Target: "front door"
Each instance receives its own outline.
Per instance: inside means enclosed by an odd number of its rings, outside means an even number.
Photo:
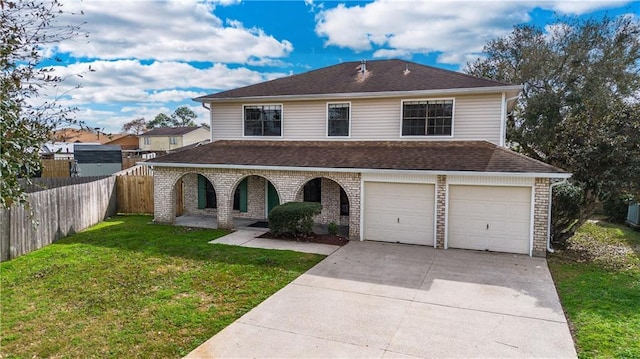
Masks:
[[[267,210],[266,215],[268,219],[268,213],[276,206],[280,204],[280,200],[277,192],[274,186],[268,181],[267,182],[267,199],[266,197],[267,206],[266,208]]]

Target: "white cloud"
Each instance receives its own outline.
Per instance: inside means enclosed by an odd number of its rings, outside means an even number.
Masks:
[[[374,51],[373,57],[409,57],[413,54],[439,53],[437,62],[451,64],[459,64],[478,57],[482,50],[484,44],[495,38],[507,35],[515,24],[525,23],[531,21],[530,12],[537,7],[569,14],[580,14],[608,7],[622,6],[629,1],[608,2],[602,1],[476,1],[414,1],[378,0],[372,3],[350,6],[343,4],[316,13],[316,35],[326,38],[325,45],[347,48],[357,51]]]
[[[191,1],[130,1],[120,0],[114,1],[96,0],[80,2],[76,0],[65,4],[65,12],[84,12],[83,16],[63,17],[63,20],[72,23],[85,22],[81,30],[90,32],[88,42],[77,39],[64,42],[58,46],[57,51],[70,53],[77,57],[83,57],[105,59],[154,59],[164,61],[201,61],[231,63],[246,63],[252,59],[266,60],[287,57],[294,48],[288,40],[278,40],[258,28],[245,28],[240,21],[230,20],[225,23],[214,15],[215,3]],[[216,3],[223,5],[229,5],[237,2],[223,0]]]
[[[546,8],[565,14],[583,15],[595,11],[610,8],[620,7],[629,3],[631,1],[609,0],[605,1],[581,0],[563,0],[561,1],[544,1],[540,2],[539,7]]]
[[[216,64],[211,67],[202,69],[180,62],[156,62],[146,65],[137,60],[127,60],[107,61],[99,60],[88,63],[78,63],[67,66],[55,67],[55,74],[67,78],[62,87],[69,90],[67,97],[76,105],[91,103],[95,104],[99,103],[130,102],[140,103],[159,102],[177,102],[217,91],[243,86],[287,75],[283,73],[262,73],[244,68],[237,68],[233,69],[223,64]],[[82,73],[82,78],[73,76]],[[93,71],[87,72],[90,65]]]
[[[77,107],[76,118],[94,127],[105,128],[106,132],[114,133],[119,131],[123,124],[136,118],[143,117],[149,120],[161,112],[169,114],[177,107],[185,105],[193,109],[198,116],[197,123],[208,122],[208,115],[206,110],[192,100],[192,98],[227,89],[239,87],[288,75],[284,73],[263,73],[243,68],[231,68],[224,64],[216,64],[208,68],[197,68],[186,63],[176,62],[156,62],[149,64],[144,64],[137,60],[124,60],[110,61],[98,60],[90,62],[54,67],[54,74],[68,78],[57,88],[46,88],[42,94],[49,97],[61,97],[56,104],[65,107]],[[94,71],[89,72],[89,65]]]
[[[431,1],[427,2],[380,0],[366,5],[349,7],[342,4],[334,8],[322,11],[317,14],[316,34],[327,38],[326,44],[362,51],[379,48],[374,55],[378,57],[404,57],[413,53],[421,53],[442,52],[441,61],[455,61],[470,53],[479,53],[483,45],[491,39],[508,33],[514,23],[527,22],[530,18],[528,12],[529,7],[513,2],[489,2],[483,3]]]

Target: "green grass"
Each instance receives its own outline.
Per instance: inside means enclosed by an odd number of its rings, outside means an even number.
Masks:
[[[559,251],[549,257],[549,265],[559,293],[563,307],[568,316],[580,358],[640,358],[640,232],[633,231],[623,226],[600,222],[596,223],[587,223],[581,227],[575,236],[569,240],[569,247],[565,250]]]
[[[206,230],[151,224],[149,216],[119,216],[39,250],[0,265],[0,357],[124,357],[167,358],[183,356],[321,260],[323,256],[282,251],[256,249],[206,243],[227,233],[220,230]]]

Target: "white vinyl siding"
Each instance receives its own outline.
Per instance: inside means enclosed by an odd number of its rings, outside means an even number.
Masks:
[[[282,101],[283,121],[283,137],[275,138],[258,137],[257,139],[312,140],[430,140],[429,136],[422,136],[418,138],[400,137],[401,129],[402,100],[423,99],[423,97],[412,97],[369,99],[344,99],[309,101]],[[454,99],[455,103],[454,111],[455,115],[453,132],[454,136],[447,139],[486,140],[496,144],[500,144],[501,104],[501,94],[483,95],[447,96]],[[226,139],[243,139],[243,103],[212,103],[212,132],[213,140]],[[351,126],[349,138],[327,138],[327,102],[336,103],[351,102]]]
[[[326,101],[301,101],[299,102],[286,102],[283,109],[286,117],[284,124],[284,134],[286,139],[315,140],[326,139]]]
[[[500,132],[502,111],[501,110],[501,94],[496,95],[474,96],[464,96],[456,97],[455,108],[454,138],[464,140],[475,140],[482,139],[487,140],[497,145],[500,145]]]

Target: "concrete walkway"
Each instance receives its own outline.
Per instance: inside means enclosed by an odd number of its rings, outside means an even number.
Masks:
[[[227,235],[214,240],[208,243],[219,244],[236,245],[240,246],[266,249],[289,250],[306,253],[328,255],[336,251],[340,246],[334,245],[300,242],[260,238],[256,238],[269,230],[262,228],[248,227],[259,220],[240,218],[234,218],[234,225],[237,229],[233,232]],[[215,217],[208,215],[190,215],[177,217],[174,225],[201,228],[217,228],[217,223]]]
[[[501,357],[520,358],[544,357],[575,358],[576,354],[568,327],[545,260],[516,255],[458,250],[437,250],[427,247],[369,242],[352,242],[343,247],[230,325],[189,354],[187,358],[296,358],[300,357],[433,358]]]
[[[336,251],[341,246],[324,244],[301,242],[262,238],[255,238],[263,234],[268,230],[260,228],[241,228],[227,235],[214,240],[208,243],[235,245],[256,248],[284,250],[289,250],[306,253],[310,253],[328,255]]]

